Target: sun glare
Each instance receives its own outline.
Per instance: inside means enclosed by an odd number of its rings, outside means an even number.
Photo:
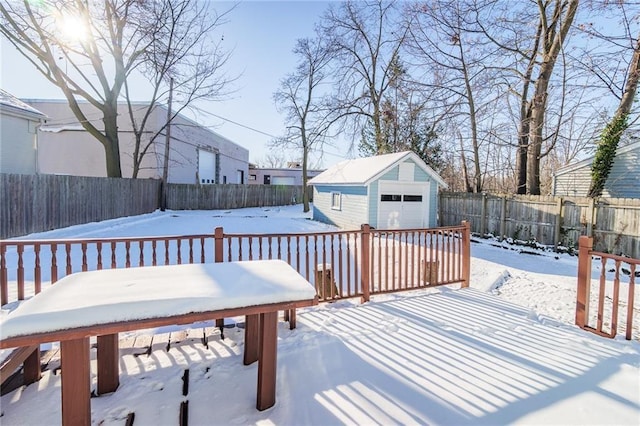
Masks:
[[[73,15],[65,15],[61,14],[56,20],[57,26],[60,31],[63,38],[69,41],[75,41],[79,42],[86,40],[88,33],[86,24],[80,17]]]

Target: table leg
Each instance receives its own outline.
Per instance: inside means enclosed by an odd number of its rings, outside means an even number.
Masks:
[[[294,308],[289,311],[289,325],[290,330],[292,330],[296,328],[296,308]]]
[[[62,407],[62,423],[64,426],[87,425],[91,425],[90,386],[90,366],[89,337],[60,342],[61,355]]]
[[[41,376],[40,356],[41,354],[39,345],[37,345],[30,355],[26,358],[23,364],[23,374],[24,384],[27,385],[35,382],[40,380]]]
[[[113,392],[119,387],[119,346],[118,333],[114,334],[97,336],[97,394],[100,395],[107,393]]]
[[[258,360],[259,358],[259,341],[260,335],[259,330],[260,318],[259,314],[245,316],[244,357],[244,365],[248,365]]]
[[[261,411],[270,408],[275,404],[276,388],[277,347],[277,325],[278,311],[260,314],[260,336],[258,372],[257,409]]]

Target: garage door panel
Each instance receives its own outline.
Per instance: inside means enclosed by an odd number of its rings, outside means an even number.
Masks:
[[[429,183],[387,182],[381,181],[379,185],[380,196],[378,204],[378,228],[383,229],[416,228],[424,227],[427,222],[428,202],[427,196]]]

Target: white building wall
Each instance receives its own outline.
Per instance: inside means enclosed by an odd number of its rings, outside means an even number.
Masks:
[[[248,182],[250,184],[273,184],[273,179],[282,177],[287,178],[293,178],[293,185],[302,185],[302,168],[250,168]],[[320,174],[324,170],[317,170],[313,169],[311,170],[307,170],[307,177],[310,179]],[[265,176],[269,177],[269,183],[265,183]]]
[[[3,112],[0,116],[0,173],[32,174],[37,173],[36,136],[36,128],[39,121],[34,121],[27,118],[6,114]]]
[[[25,101],[50,117],[45,127],[51,130],[59,129],[59,132],[41,131],[41,151],[39,157],[42,173],[67,174],[85,176],[106,176],[106,169],[104,149],[100,143],[81,127],[65,101],[53,101],[28,100]],[[232,183],[238,183],[239,170],[246,181],[249,154],[248,150],[185,117],[179,116],[172,121],[169,160],[169,182],[192,184],[199,182],[198,169],[198,150],[203,150],[214,154],[217,160],[216,183]],[[147,145],[155,135],[155,140],[150,144],[144,157],[138,174],[138,178],[162,178],[166,135],[164,130],[157,134],[166,121],[167,112],[165,106],[158,106],[152,113],[147,126],[148,131],[143,135],[143,145]],[[133,177],[133,154],[135,146],[135,138],[130,120],[120,120],[119,125],[120,153],[122,173],[123,177]],[[95,122],[97,128],[101,128],[101,113],[91,105],[83,103],[81,107],[89,119]],[[120,104],[119,113],[121,117],[129,117],[126,104]],[[137,119],[141,120],[147,106],[143,103],[137,111]]]

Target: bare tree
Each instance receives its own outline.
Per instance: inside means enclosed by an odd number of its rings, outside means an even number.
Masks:
[[[284,113],[288,131],[286,135],[272,143],[277,146],[292,147],[301,150],[302,162],[302,185],[306,188],[308,179],[307,175],[309,155],[312,150],[322,151],[322,147],[327,139],[331,125],[337,120],[337,116],[332,109],[326,106],[325,97],[321,90],[321,84],[326,83],[328,67],[332,53],[331,46],[326,44],[319,38],[311,38],[298,39],[293,51],[299,59],[297,69],[281,80],[279,89],[274,93],[274,100],[280,112]],[[305,190],[303,194],[303,212],[309,212],[309,193]]]
[[[218,20],[206,21],[206,4],[197,5],[196,0],[161,0],[150,2],[134,0],[42,0],[38,2],[24,0],[20,3],[8,0],[1,0],[0,5],[0,31],[34,67],[52,83],[61,89],[79,123],[104,146],[107,174],[111,177],[122,177],[118,131],[118,101],[124,87],[129,101],[129,80],[134,72],[140,71],[151,80],[154,90],[149,103],[151,109],[165,94],[169,78],[174,77],[177,83],[177,91],[185,96],[180,100],[183,106],[196,99],[216,95],[227,81],[216,73],[226,58],[204,41],[211,30],[220,24]],[[148,114],[144,114],[141,121],[132,120],[138,142],[134,155],[135,175],[148,146],[143,146],[141,140]],[[82,99],[101,111],[101,127],[87,118],[80,105]],[[63,30],[71,27],[84,30],[80,37],[67,36]]]
[[[109,177],[121,177],[120,157],[117,120],[118,116],[117,108],[118,98],[127,76],[135,66],[145,48],[132,21],[137,13],[137,2],[130,0],[106,0],[102,2],[88,2],[81,0],[46,0],[36,3],[25,0],[21,4],[10,1],[0,3],[1,22],[0,31],[35,67],[46,78],[61,89],[71,109],[82,126],[103,145],[106,157],[107,173]],[[98,128],[86,117],[79,104],[79,99],[85,99],[102,113],[103,128]],[[84,30],[81,37],[66,36],[62,28],[73,25]],[[66,61],[62,67],[59,55]],[[68,72],[67,64],[72,68]]]
[[[466,190],[470,192],[481,192],[483,188],[483,171],[481,151],[489,129],[480,129],[479,124],[495,96],[493,83],[487,70],[487,64],[490,53],[479,48],[485,41],[479,39],[477,35],[479,31],[474,22],[468,18],[474,15],[474,5],[469,2],[453,0],[445,0],[432,4],[422,4],[414,5],[407,9],[410,25],[409,48],[415,59],[413,66],[425,70],[424,75],[419,78],[423,85],[440,93],[434,99],[440,98],[442,106],[449,116],[450,127],[456,131],[460,145],[460,157]],[[470,153],[466,153],[468,145]]]
[[[396,2],[376,1],[353,1],[349,0],[337,6],[331,5],[321,21],[322,38],[335,49],[334,60],[335,77],[337,86],[335,92],[334,107],[348,118],[354,135],[359,134],[367,122],[371,122],[377,146],[376,154],[388,152],[382,132],[382,103],[385,94],[390,87],[393,70],[393,61],[397,56],[404,42],[407,33],[406,26],[400,22]]]
[[[635,14],[630,14],[623,2],[610,6],[619,13],[621,34],[604,34],[592,25],[584,25],[580,28],[589,35],[605,42],[614,56],[605,54],[602,58],[606,61],[598,61],[594,57],[587,65],[590,72],[597,76],[608,90],[618,101],[618,105],[612,117],[606,125],[600,136],[591,170],[591,182],[588,194],[589,198],[601,196],[613,165],[617,149],[623,134],[629,127],[633,104],[637,91],[640,78],[640,35],[634,38],[632,23],[638,20],[639,13],[636,9]],[[619,66],[608,67],[601,62],[617,64],[615,58],[620,58],[624,61],[626,57],[630,58],[621,74]]]
[[[146,9],[141,26],[145,33],[144,37],[148,42],[135,69],[145,76],[151,84],[151,95],[145,99],[145,105],[134,102],[134,96],[131,92],[129,79],[125,80],[124,93],[135,138],[133,157],[133,178],[137,177],[144,158],[156,139],[165,131],[167,124],[184,110],[199,100],[216,100],[225,95],[232,80],[222,71],[230,54],[221,48],[220,38],[216,38],[216,31],[226,22],[226,18],[232,9],[219,13],[206,3],[189,0],[163,0],[150,2],[141,5]],[[174,79],[172,117],[150,133],[147,131],[150,117],[156,106],[168,97],[170,79]]]
[[[540,164],[543,141],[543,131],[548,99],[548,90],[554,68],[566,40],[578,7],[578,0],[537,0],[542,32],[542,41],[539,59],[540,65],[537,74],[531,108],[528,151],[527,156],[527,194],[540,195]]]

